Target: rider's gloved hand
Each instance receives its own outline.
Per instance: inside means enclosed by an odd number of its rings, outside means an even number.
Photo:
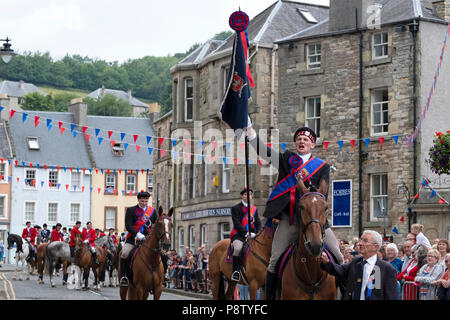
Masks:
[[[138,240],[142,240],[146,238],[145,237],[142,233],[138,232],[136,235],[136,239]]]

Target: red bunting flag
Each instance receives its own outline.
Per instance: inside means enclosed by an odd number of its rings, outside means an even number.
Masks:
[[[139,135],[135,134],[133,135],[134,143],[136,143],[138,136]]]
[[[36,184],[36,180],[34,178],[32,181],[33,186],[34,188]]]
[[[261,166],[262,166],[262,162],[259,158],[258,160],[258,164]]]
[[[90,135],[91,134],[85,134],[86,141],[89,141]]]
[[[10,119],[13,117],[16,111],[15,110],[11,110],[10,113]]]
[[[108,139],[110,139],[113,132],[114,131],[108,131]]]
[[[83,126],[82,129],[83,134],[85,134],[88,127],[87,126]]]
[[[160,150],[161,156],[162,157],[163,157],[165,152],[166,151],[162,149]]]
[[[71,167],[69,167],[70,172],[72,173],[73,168]]]
[[[120,170],[119,168],[119,174],[123,173],[122,172],[121,168]]]
[[[188,139],[183,140],[185,141],[185,144],[186,148],[189,146],[190,140]]]
[[[189,162],[191,155],[191,153],[186,153],[186,158]]]
[[[114,189],[114,195],[117,195],[117,189]]]
[[[110,173],[110,169],[107,169],[107,173],[109,174]]]
[[[0,175],[0,181],[4,180],[3,179],[3,175]]]
[[[32,163],[30,161],[30,168],[32,168]]]
[[[4,161],[4,158],[0,158],[2,165]]]
[[[133,170],[130,170],[130,174],[133,174]]]
[[[66,192],[68,190],[69,186],[68,184],[64,185],[66,186]]]
[[[19,182],[19,177],[17,177],[17,182]]]
[[[161,146],[163,142],[164,138],[162,137],[161,137],[157,140],[159,140],[159,146]]]
[[[446,201],[442,198],[441,197],[438,203],[439,204],[444,204],[445,202]]]
[[[57,166],[57,171],[59,171],[59,166]]]
[[[417,193],[414,197],[414,199],[418,199],[419,197],[419,193]]]
[[[140,148],[140,146],[138,145],[136,145],[136,151],[139,152]]]
[[[39,116],[35,116],[35,127],[37,127],[38,126],[40,117]]]
[[[329,142],[328,141],[324,141],[323,144],[325,148],[326,151],[328,148]]]
[[[98,174],[98,169],[95,169],[96,174]]]
[[[58,127],[61,131],[61,129],[63,122],[59,121],[58,123]]]
[[[47,169],[47,165],[45,163],[44,165],[44,169]]]
[[[272,148],[272,143],[268,143],[267,146],[270,148]]]
[[[244,146],[244,143],[240,143],[240,149],[241,151]]]
[[[82,186],[82,192],[84,192],[85,188],[85,186]]]
[[[18,162],[18,160],[15,160],[15,165],[17,168]]]
[[[132,196],[133,195],[133,191],[131,190],[130,189],[129,195]]]
[[[60,129],[60,134],[62,135],[64,133],[65,129],[66,128],[62,127]]]
[[[49,186],[52,187],[53,187],[53,183],[50,181],[49,182]]]
[[[384,142],[385,137],[384,139],[384,137],[379,137],[380,147],[382,147]]]
[[[404,216],[403,215],[400,219],[401,222],[405,222]]]
[[[214,141],[212,142],[213,150],[215,150],[217,143],[218,142]]]
[[[141,170],[142,174],[144,174],[144,169]]]
[[[234,158],[234,161],[237,166],[238,164],[238,158]]]
[[[98,194],[100,194],[101,188],[98,188]]]
[[[350,142],[352,149],[354,148],[356,141],[357,140],[350,140]]]

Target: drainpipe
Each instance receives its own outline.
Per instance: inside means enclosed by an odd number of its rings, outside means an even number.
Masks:
[[[271,57],[272,58],[271,63],[271,95],[270,116],[270,135],[272,135],[272,131],[274,128],[274,120],[275,98],[275,69],[276,57],[278,49],[278,45],[274,44]],[[271,189],[273,185],[273,169],[270,165],[269,186]]]
[[[359,98],[359,141],[359,152],[358,159],[359,163],[358,168],[358,179],[359,183],[358,202],[358,213],[359,211],[358,220],[358,232],[360,238],[362,234],[363,225],[362,221],[363,217],[363,202],[362,187],[363,179],[362,168],[363,162],[362,141],[362,137],[363,105],[363,32],[361,28],[359,28],[358,13],[358,9],[356,9],[356,28],[359,34]]]
[[[415,129],[417,125],[417,73],[416,69],[417,59],[417,34],[419,29],[419,25],[418,21],[415,20],[409,25],[410,29],[409,29],[412,34],[413,38],[413,129]],[[413,194],[416,195],[417,193],[417,147],[416,140],[414,140],[413,145]],[[417,223],[417,216],[415,211],[413,211],[412,218],[413,219],[412,223]],[[408,231],[410,230],[411,224],[411,218],[409,218],[408,223]]]

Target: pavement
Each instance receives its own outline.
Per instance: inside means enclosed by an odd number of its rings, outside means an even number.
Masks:
[[[184,289],[166,288],[164,286],[163,291],[166,292],[193,298],[198,299],[204,300],[208,300],[212,299],[212,294],[197,293],[190,291],[185,291]],[[4,272],[14,272],[16,267],[14,264],[0,264],[0,274]],[[0,286],[0,299],[1,301],[1,297],[5,295],[4,289],[3,286]]]

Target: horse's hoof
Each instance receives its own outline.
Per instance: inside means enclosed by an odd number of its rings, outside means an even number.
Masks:
[[[20,281],[22,281],[22,278],[17,279]]]
[[[26,280],[30,280],[30,277],[27,277]]]
[[[16,277],[13,277],[12,280],[17,280]]]
[[[67,283],[68,282],[63,281],[62,285],[65,286]]]

